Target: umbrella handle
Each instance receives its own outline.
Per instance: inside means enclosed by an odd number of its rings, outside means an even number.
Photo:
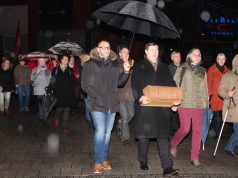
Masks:
[[[135,33],[134,31],[133,34],[130,44],[129,49],[129,53],[131,50],[132,44],[134,39]]]

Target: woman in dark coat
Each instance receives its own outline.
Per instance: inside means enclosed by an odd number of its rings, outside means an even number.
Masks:
[[[173,162],[170,155],[169,148],[169,142],[168,140],[170,132],[170,121],[171,108],[161,107],[153,107],[141,106],[140,103],[145,104],[149,104],[148,98],[143,94],[143,90],[147,85],[162,86],[175,86],[175,82],[170,74],[169,69],[167,65],[158,60],[159,46],[155,43],[148,43],[145,47],[146,58],[138,63],[134,68],[132,75],[132,86],[133,94],[135,98],[136,102],[135,123],[135,131],[136,137],[139,141],[138,150],[138,158],[140,162],[140,168],[143,170],[148,170],[147,160],[147,156],[150,138],[157,138],[157,143],[160,154],[161,162],[162,167],[164,171],[163,174],[167,176],[168,175],[179,175],[179,170],[173,168]]]
[[[55,105],[56,109],[54,117],[53,124],[57,126],[59,121],[60,116],[62,115],[62,125],[65,133],[69,131],[67,124],[70,114],[70,109],[75,103],[75,80],[74,71],[70,68],[68,66],[69,57],[65,55],[64,54],[60,60],[60,65],[54,68],[52,72],[52,77],[54,81],[53,88],[54,94],[58,100]]]

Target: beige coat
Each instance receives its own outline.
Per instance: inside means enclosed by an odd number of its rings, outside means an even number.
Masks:
[[[232,63],[232,71],[227,73],[222,77],[221,82],[219,88],[218,94],[224,99],[223,110],[223,120],[224,118],[226,113],[228,109],[228,112],[227,115],[226,122],[238,122],[238,75],[234,73],[238,68],[238,55],[236,55],[233,60]],[[234,90],[233,89],[235,90],[235,94],[233,98],[233,101],[229,98],[228,93],[228,91]],[[229,111],[228,108],[228,107],[230,104]]]

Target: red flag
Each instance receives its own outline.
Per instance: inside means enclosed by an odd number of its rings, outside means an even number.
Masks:
[[[20,52],[21,44],[20,27],[20,20],[18,17],[17,24],[16,39],[16,56],[17,58]]]

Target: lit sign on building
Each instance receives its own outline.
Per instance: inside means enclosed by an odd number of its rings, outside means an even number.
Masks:
[[[211,18],[206,21],[211,35],[212,35],[231,36],[232,38],[235,34],[235,31],[237,34],[238,26],[238,19],[236,19],[226,18],[222,16],[218,18]]]

